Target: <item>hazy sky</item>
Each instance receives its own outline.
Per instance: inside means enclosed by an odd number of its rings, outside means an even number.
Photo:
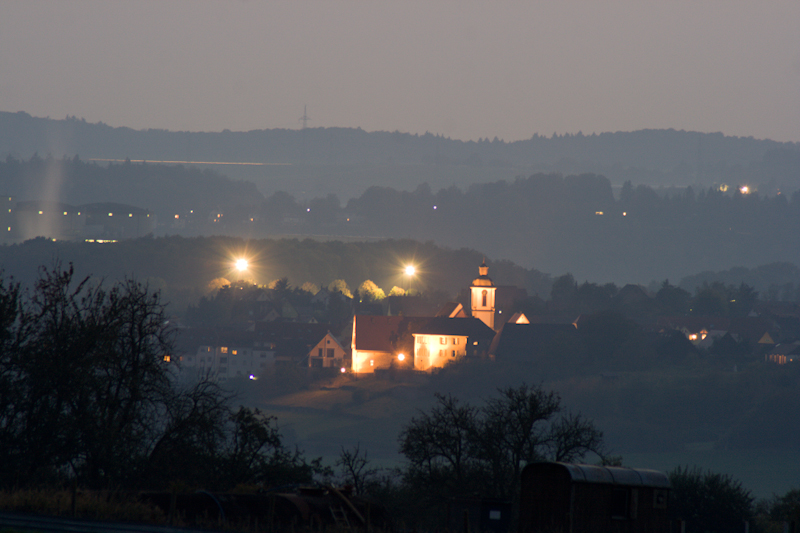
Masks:
[[[511,141],[539,134],[616,131],[649,128],[672,128],[800,142],[800,1],[693,0],[689,1],[420,1],[215,1],[193,0],[70,1],[0,0],[0,111],[18,111],[60,119],[70,115],[115,126],[204,131],[297,128],[306,103],[311,126],[436,133],[459,139],[500,138]]]

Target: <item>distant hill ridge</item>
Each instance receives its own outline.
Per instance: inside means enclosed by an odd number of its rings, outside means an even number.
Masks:
[[[498,140],[462,141],[428,133],[421,135],[396,132],[367,132],[358,128],[310,128],[305,130],[269,129],[244,132],[176,132],[156,129],[140,130],[88,122],[71,116],[61,120],[34,117],[24,112],[0,112],[0,157],[28,158],[35,153],[57,157],[78,155],[83,159],[125,159],[275,163],[420,165],[425,164],[503,167],[561,171],[563,166],[578,165],[584,171],[600,171],[604,168],[618,166],[665,172],[683,166],[699,174],[703,169],[721,165],[744,165],[761,161],[768,152],[778,150],[800,150],[800,144],[670,129],[607,133],[584,135],[580,133],[547,137],[535,135],[528,140],[509,142]]]

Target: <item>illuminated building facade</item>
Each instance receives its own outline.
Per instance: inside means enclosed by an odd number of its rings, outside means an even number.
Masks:
[[[470,287],[472,316],[479,319],[483,322],[490,328],[494,329],[495,321],[495,304],[496,288],[493,282],[488,275],[488,267],[484,261],[479,268],[479,276],[472,283]]]

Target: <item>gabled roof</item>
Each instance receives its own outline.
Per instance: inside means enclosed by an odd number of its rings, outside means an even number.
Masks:
[[[496,332],[479,319],[473,317],[461,318],[434,317],[430,319],[422,326],[411,332],[415,334],[454,336],[466,336],[475,339],[490,339],[494,338]]]
[[[794,342],[792,343],[784,344],[780,344],[776,345],[773,349],[768,352],[769,355],[781,355],[790,356],[800,355],[800,342]]]
[[[530,321],[524,313],[520,312],[515,312],[506,323],[526,324],[530,324]]]
[[[443,305],[435,315],[437,317],[445,317],[450,318],[463,317],[467,316],[463,308],[462,304],[455,302],[448,302]]]
[[[328,331],[325,336],[321,338],[318,342],[311,347],[311,351],[308,355],[314,355],[311,353],[314,349],[321,345],[326,339],[330,338],[334,343],[337,346],[346,353],[349,353],[349,349],[344,347],[332,333]],[[327,342],[325,345],[327,346]]]
[[[501,358],[515,359],[524,358],[543,350],[558,336],[565,335],[577,335],[577,329],[571,324],[529,324],[505,323],[489,349],[489,353]]]
[[[426,317],[379,316],[367,315],[355,315],[354,320],[354,341],[356,350],[362,350],[392,352],[400,348],[405,348],[403,344],[413,340],[410,332],[431,319]]]

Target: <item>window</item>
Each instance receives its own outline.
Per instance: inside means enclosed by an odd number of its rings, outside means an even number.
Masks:
[[[327,357],[329,358],[333,358],[334,356],[334,349],[332,348],[328,348],[327,351]]]
[[[454,337],[452,340],[452,344],[455,345],[459,344],[458,343],[458,338]]]
[[[238,351],[234,349],[233,351],[232,349],[232,355],[237,355],[238,353]]]
[[[482,307],[486,307],[487,305],[488,291],[485,289],[483,289],[481,295],[482,293]]]
[[[322,356],[323,358],[323,348],[318,348],[318,351],[317,356],[321,358]]]
[[[222,364],[227,364],[227,357],[220,357],[219,359],[219,363]]]
[[[451,352],[451,357],[454,358],[456,357],[456,352],[457,351],[453,350]]]
[[[228,353],[228,348],[226,347],[221,347],[220,349],[220,353]]]
[[[440,344],[445,345],[447,344],[447,338],[445,337],[440,337]]]

